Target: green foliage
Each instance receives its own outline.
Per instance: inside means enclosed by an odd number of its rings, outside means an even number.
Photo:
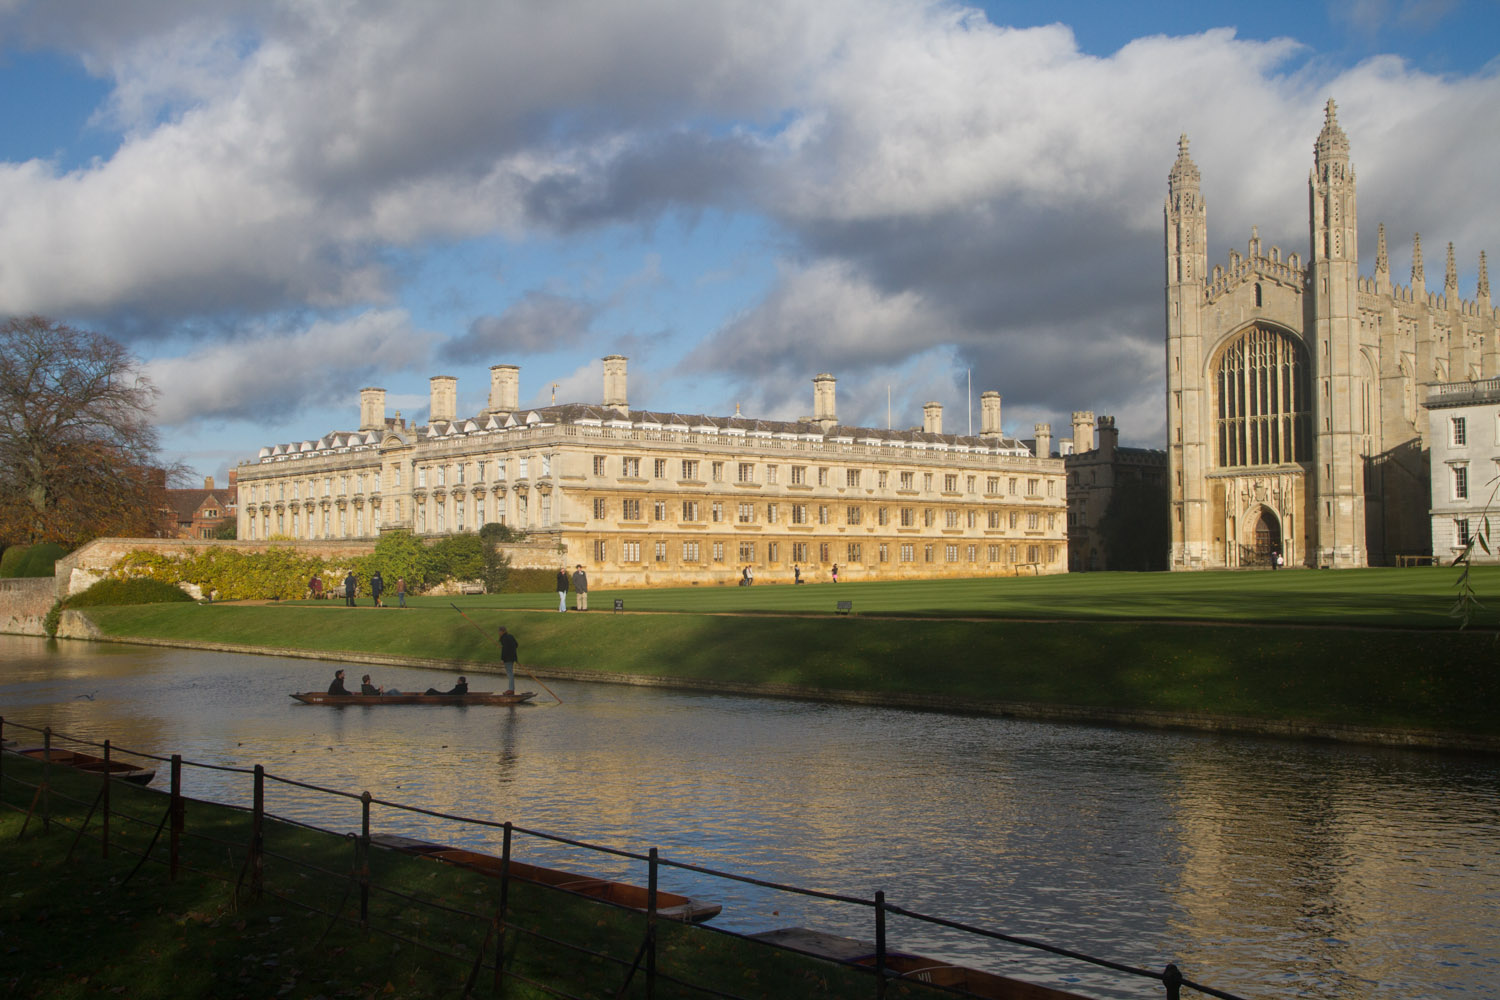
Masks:
[[[178,586],[150,578],[143,577],[130,579],[105,578],[97,582],[86,590],[69,598],[65,603],[68,608],[75,608],[118,605],[133,605],[193,601],[192,597]]]
[[[479,529],[479,537],[489,541],[503,543],[520,541],[525,537],[525,533],[512,528],[508,525],[497,522],[488,522]]]
[[[218,528],[215,533],[214,538],[220,540],[233,540],[237,539],[237,521],[233,518],[228,518]]]
[[[213,547],[203,550],[191,550],[180,556],[144,551],[131,552],[114,565],[110,574],[120,579],[143,577],[174,585],[181,582],[192,582],[217,600],[276,600],[299,599],[306,595],[308,580],[315,574],[325,575],[327,562],[318,555],[304,555],[292,549],[274,547],[260,553]]]
[[[489,593],[555,593],[556,571],[548,569],[519,569],[511,567],[508,571],[504,585],[500,590],[490,589]]]
[[[485,570],[485,551],[487,544],[475,533],[464,533],[444,537],[428,547],[432,561],[428,568],[424,582],[428,588],[448,580],[477,580],[483,577]]]
[[[64,605],[61,601],[56,601],[43,618],[43,626],[45,634],[50,638],[56,638]]]
[[[483,563],[482,578],[487,593],[497,594],[505,591],[511,571],[511,561],[500,549],[494,539],[482,539],[483,547]]]
[[[352,566],[358,580],[366,581],[378,570],[393,596],[397,580],[403,577],[407,582],[408,593],[415,594],[425,589],[423,581],[432,562],[429,548],[419,539],[405,531],[392,531],[382,533],[372,554],[355,559]],[[338,581],[324,581],[331,585]]]
[[[6,549],[0,559],[0,578],[45,577],[54,575],[54,567],[56,560],[66,555],[66,549],[52,541],[29,546],[12,546]]]

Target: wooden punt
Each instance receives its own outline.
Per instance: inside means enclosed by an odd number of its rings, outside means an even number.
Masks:
[[[103,774],[107,772],[114,778],[144,785],[149,783],[154,777],[156,772],[154,767],[143,767],[137,764],[113,758],[108,761],[101,757],[86,753],[58,748],[37,748],[11,749],[7,747],[6,751],[37,760],[63,766],[90,773]]]
[[[643,912],[648,908],[648,890],[640,886],[533,865],[512,859],[509,865],[511,877],[531,883],[549,886]],[[503,859],[492,855],[440,845],[395,835],[376,835],[371,838],[373,843],[412,854],[429,857],[495,877],[502,874]],[[722,912],[720,905],[701,902],[686,896],[657,889],[657,916],[690,924],[708,920]]]
[[[1081,995],[954,964],[945,960],[901,952],[887,952],[885,958],[886,974],[892,978],[909,980],[957,991],[987,1000],[1090,1000]],[[873,968],[876,960],[872,944],[806,928],[785,928],[751,935],[750,937],[806,954],[854,965]]]
[[[353,694],[337,695],[322,692],[291,693],[292,698],[306,704],[338,706],[353,705],[512,705],[528,702],[537,695],[533,692],[507,694],[492,692],[471,692],[460,695],[407,693],[374,695]]]

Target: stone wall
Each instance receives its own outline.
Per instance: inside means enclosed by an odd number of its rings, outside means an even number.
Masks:
[[[0,633],[20,634],[41,636],[45,634],[42,621],[56,600],[54,579],[50,577],[0,579]]]
[[[310,555],[318,555],[328,559],[364,556],[374,551],[374,540],[326,541],[285,541],[193,540],[139,538],[103,538],[94,541],[58,561],[55,568],[55,595],[59,600],[83,591],[100,579],[111,566],[131,551],[149,551],[170,555],[176,555],[215,547],[235,549],[247,552],[258,552],[273,548],[288,548]]]

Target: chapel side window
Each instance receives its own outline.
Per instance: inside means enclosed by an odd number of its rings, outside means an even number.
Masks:
[[[1216,371],[1216,422],[1218,466],[1236,467],[1306,462],[1312,459],[1309,374],[1303,349],[1297,341],[1274,331],[1255,326],[1230,343],[1221,354]]]

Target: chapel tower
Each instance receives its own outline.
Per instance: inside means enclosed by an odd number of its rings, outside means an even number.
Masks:
[[[1205,384],[1201,314],[1207,270],[1207,239],[1206,208],[1200,192],[1200,172],[1189,156],[1187,135],[1180,136],[1178,155],[1169,175],[1168,195],[1165,207],[1167,347],[1167,416],[1171,551],[1168,565],[1175,569],[1203,568],[1209,556],[1206,539],[1208,535],[1206,434],[1203,425]]]

